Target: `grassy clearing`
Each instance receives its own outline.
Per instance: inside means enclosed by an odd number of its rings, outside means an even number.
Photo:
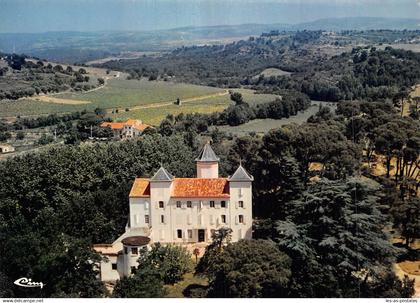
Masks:
[[[282,70],[277,68],[268,68],[264,70],[261,73],[256,76],[257,77],[261,75],[265,76],[263,77],[280,76],[290,76],[292,73],[285,71]]]
[[[181,281],[173,285],[166,285],[164,286],[166,291],[167,291],[166,297],[171,298],[183,298],[185,297],[183,293],[184,290],[190,285],[196,285],[207,286],[209,282],[205,279],[194,276],[193,273],[188,273],[184,275],[184,279]]]
[[[279,120],[271,119],[259,119],[253,120],[247,123],[237,126],[224,126],[218,127],[220,131],[224,131],[233,135],[242,135],[247,134],[251,132],[262,133],[266,133],[270,130],[276,128],[282,127],[284,125],[292,123],[301,124],[305,122],[312,115],[318,112],[320,103],[324,106],[331,106],[333,111],[335,108],[332,104],[328,105],[329,103],[317,101],[312,101],[312,106],[303,112],[299,112],[296,116],[292,116],[288,118],[284,118]]]

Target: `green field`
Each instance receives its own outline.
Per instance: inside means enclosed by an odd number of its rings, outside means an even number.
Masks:
[[[0,103],[0,117],[32,116],[85,110],[92,110],[99,107],[108,109],[110,116],[116,121],[121,121],[130,118],[140,119],[149,124],[158,125],[168,114],[191,113],[203,113],[220,112],[232,104],[227,90],[211,87],[161,81],[133,80],[127,80],[122,77],[109,79],[105,87],[89,92],[70,92],[19,100]],[[253,105],[273,101],[278,96],[267,94],[254,94],[253,90],[243,89],[234,89],[242,94],[245,101]],[[173,104],[178,97],[182,101],[180,106]],[[118,114],[113,110],[118,108]]]
[[[121,111],[117,114],[110,114],[115,121],[122,121],[131,118],[139,119],[148,124],[157,125],[169,114],[176,115],[180,113],[203,113],[220,112],[233,103],[228,94],[221,96],[213,96],[203,99],[186,102],[183,103],[179,106],[174,104],[158,107],[134,109],[127,112],[125,111]],[[256,104],[273,101],[278,96],[267,94],[254,94],[252,90],[242,89],[236,89],[233,91],[237,91],[242,94],[245,101],[251,104]]]
[[[86,101],[86,104],[62,104],[26,99],[0,103],[0,116],[4,117],[34,115],[79,111],[84,109],[91,110],[97,107],[110,109],[115,108],[124,108],[163,102],[172,102],[179,98],[184,99],[222,93],[226,91],[220,89],[211,87],[174,83],[161,81],[133,80],[126,80],[122,78],[114,78],[109,80],[106,86],[100,89],[94,91],[82,93],[83,92],[65,93],[50,95],[58,102],[71,103],[71,100]]]

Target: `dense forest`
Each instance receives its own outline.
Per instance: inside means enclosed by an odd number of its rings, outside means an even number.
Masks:
[[[414,52],[387,47],[381,50],[375,47],[358,47],[349,52],[328,56],[322,52],[322,40],[325,34],[319,31],[303,31],[290,34],[276,32],[247,40],[224,45],[186,47],[158,57],[144,57],[139,59],[111,61],[100,66],[127,71],[134,80],[145,76],[154,81],[159,78],[191,83],[222,87],[250,87],[256,89],[291,89],[307,94],[312,100],[331,101],[358,99],[367,99],[372,100],[397,98],[403,88],[407,89],[418,82],[420,65],[420,55]],[[292,74],[265,77],[261,73],[267,68],[276,68]]]

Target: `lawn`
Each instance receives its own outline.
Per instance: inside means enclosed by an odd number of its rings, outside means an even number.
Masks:
[[[165,297],[170,298],[183,298],[185,297],[184,292],[187,288],[196,288],[202,286],[207,286],[209,282],[205,279],[198,277],[194,276],[193,273],[186,273],[183,280],[173,285],[166,285],[164,286],[167,293],[166,293]]]

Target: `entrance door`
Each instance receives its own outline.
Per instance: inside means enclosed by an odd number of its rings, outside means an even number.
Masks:
[[[205,230],[203,229],[199,229],[198,232],[198,242],[204,242],[205,240]]]

